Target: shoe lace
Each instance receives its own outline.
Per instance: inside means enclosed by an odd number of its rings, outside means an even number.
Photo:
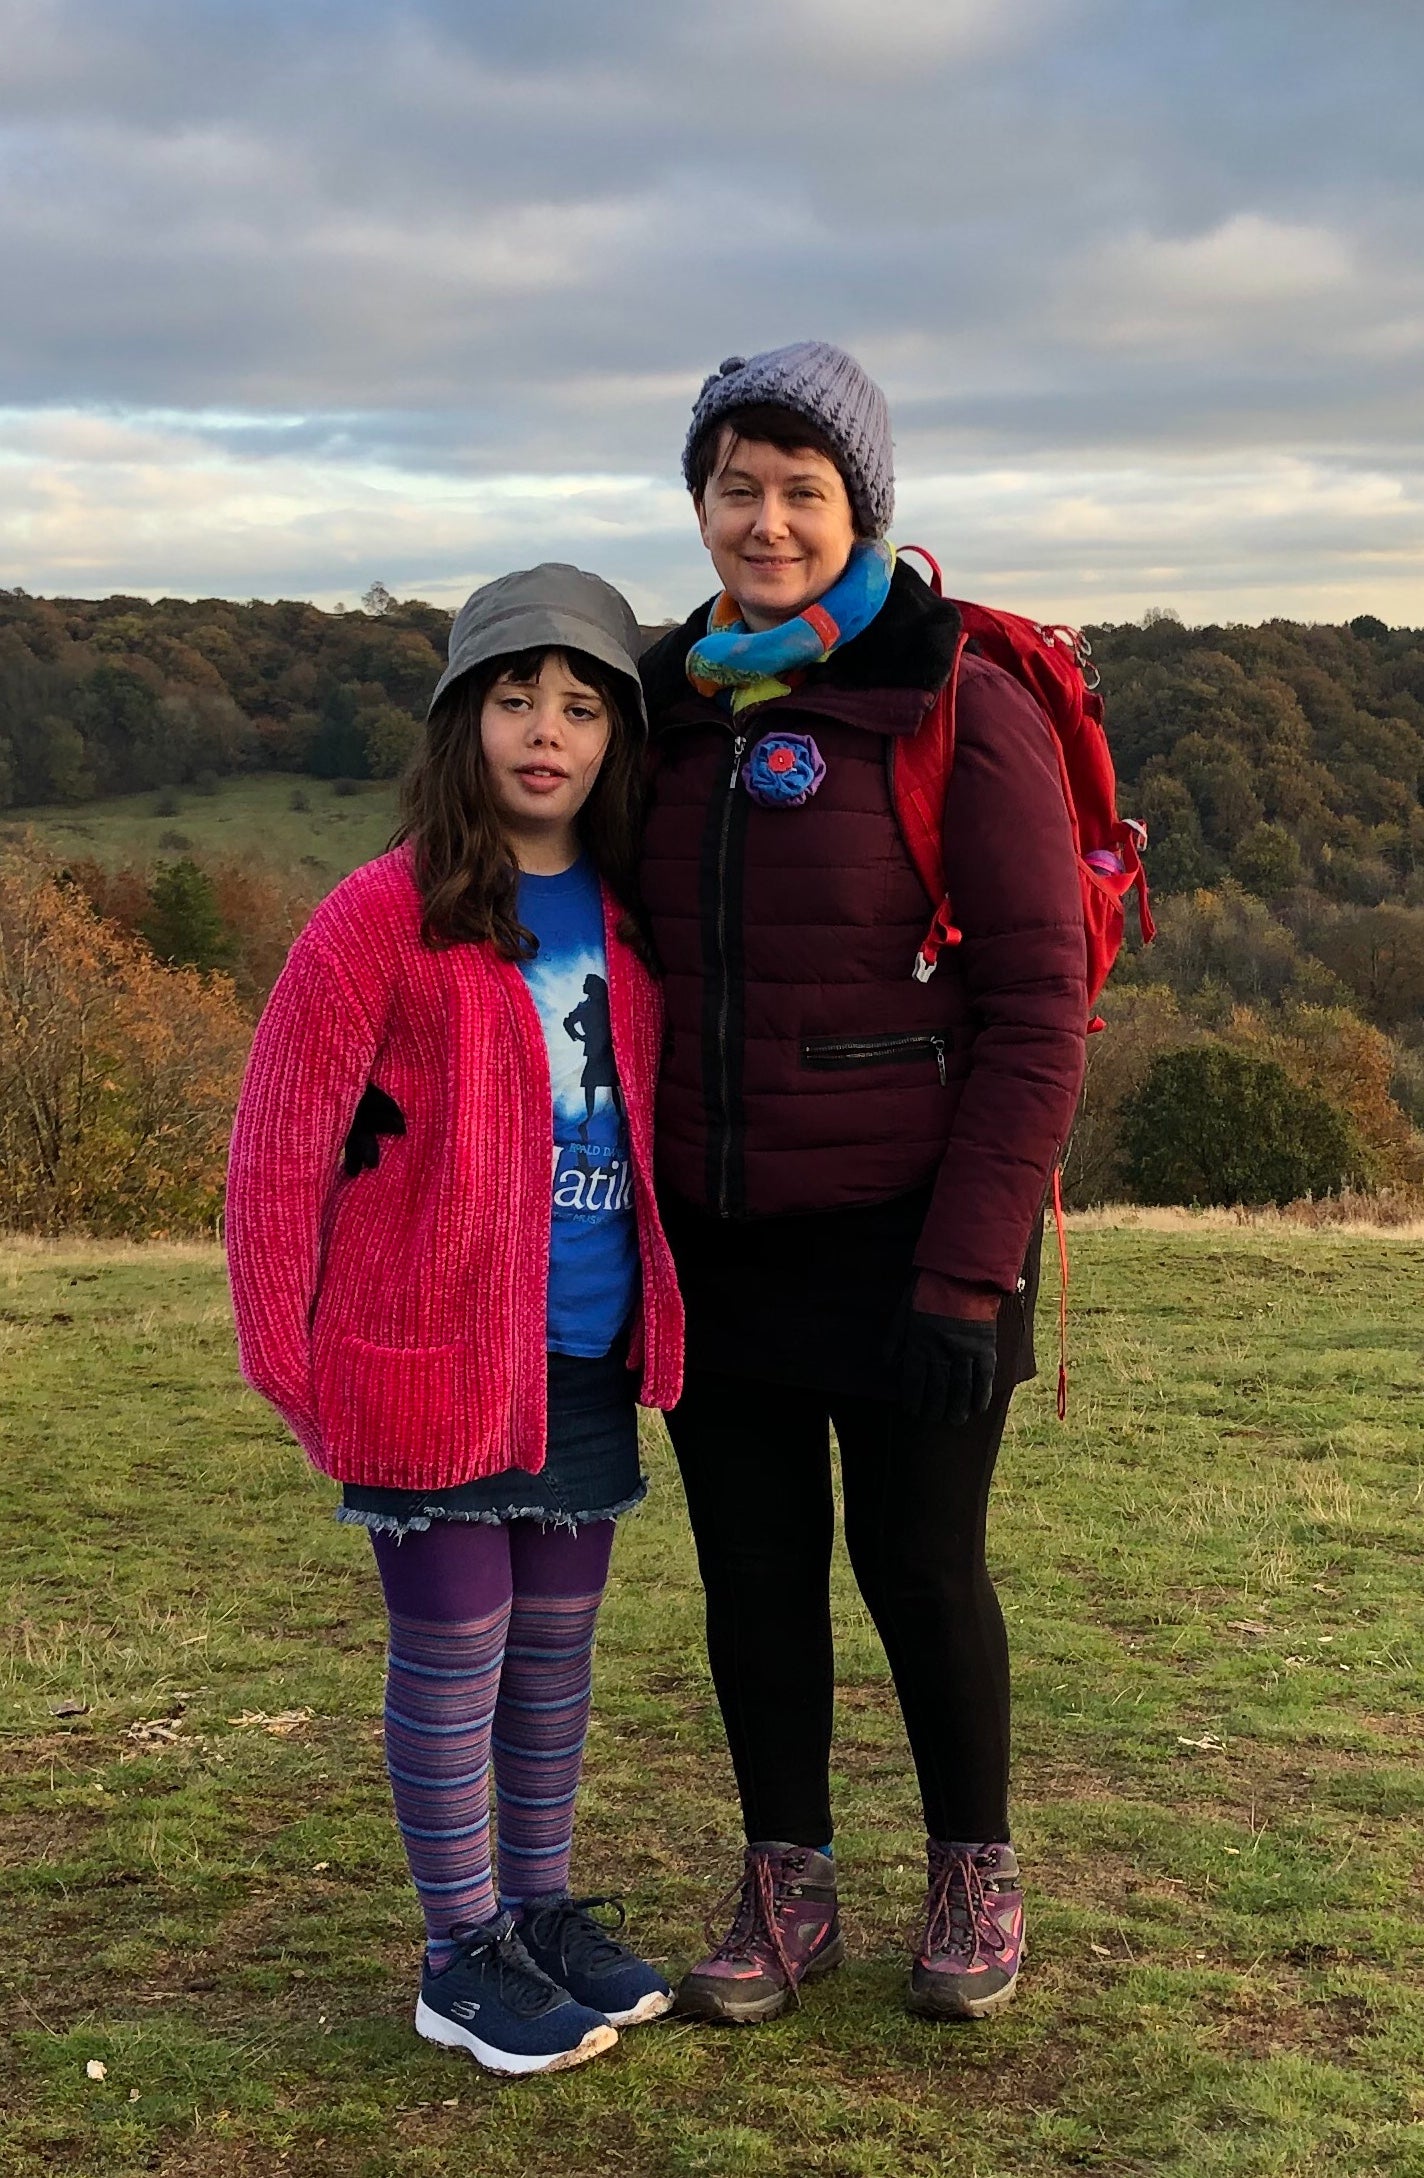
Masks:
[[[981,1948],[1000,1955],[1006,1947],[1006,1937],[987,1902],[999,1887],[991,1880],[988,1884],[972,1850],[948,1851],[931,1882],[921,1952],[926,1958],[945,1953],[953,1955],[967,1953],[970,1970],[978,1963]]]
[[[592,1971],[621,1962],[627,1955],[626,1948],[616,1940],[614,1932],[626,1926],[626,1910],[620,1897],[598,1894],[590,1897],[562,1899],[526,1912],[526,1923],[535,1942],[555,1948],[566,1966],[577,1971]],[[595,1918],[596,1912],[610,1908],[617,1916],[611,1927]]]
[[[713,1951],[716,1958],[730,1960],[751,1960],[760,1943],[769,1948],[787,1983],[795,2003],[800,2004],[799,1990],[779,1924],[778,1878],[784,1868],[792,1867],[788,1859],[765,1849],[748,1848],[743,1875],[712,1908],[707,1924],[708,1939],[715,1939],[716,1927],[728,1906],[737,1903],[731,1928]]]
[[[519,2018],[535,2018],[562,1994],[557,1984],[532,1961],[515,1928],[512,1915],[506,1912],[456,1941],[450,1967],[483,1961],[487,1970],[492,1969],[497,1997]]]

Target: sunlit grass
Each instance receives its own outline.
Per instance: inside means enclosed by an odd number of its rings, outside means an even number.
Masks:
[[[392,781],[362,783],[356,792],[336,793],[331,782],[287,773],[258,773],[222,779],[213,795],[201,795],[189,786],[168,790],[177,807],[158,809],[165,796],[161,789],[83,803],[8,810],[0,823],[0,837],[19,834],[30,826],[55,853],[114,866],[126,863],[144,866],[188,852],[210,857],[255,855],[278,868],[306,878],[316,893],[328,888],[358,864],[383,852],[395,820],[396,787]],[[294,798],[308,806],[293,809]]]
[[[0,1487],[7,1517],[0,1675],[0,1782],[10,2042],[0,2057],[0,2170],[7,2178],[296,2173],[303,2178],[739,2173],[802,2178],[1044,2178],[1071,2170],[1209,2178],[1420,2178],[1424,2171],[1424,1838],[1419,1581],[1424,1485],[1419,1385],[1424,1249],[1406,1238],[1142,1225],[1075,1235],[1072,1405],[1060,1427],[1045,1383],[1019,1399],[996,1490],[992,1546],[1015,1651],[1018,1706],[1015,1831],[1030,1879],[1031,1958],[1020,2000],[997,2022],[955,2033],[909,2020],[899,1994],[922,1897],[919,1813],[879,1646],[842,1566],[837,1579],[840,1698],[834,1794],[851,1961],[783,2022],[738,2034],[662,2025],[580,2073],[504,2089],[411,2034],[417,1932],[380,1761],[381,1618],[365,1540],[329,1520],[333,1494],[236,1379],[220,1261],[211,1248],[20,1244],[0,1248]],[[701,1649],[699,1598],[676,1483],[660,1428],[647,1427],[654,1497],[624,1528],[602,1631],[578,1879],[626,1893],[639,1939],[673,1966],[688,1957],[736,1859],[731,1781]]]

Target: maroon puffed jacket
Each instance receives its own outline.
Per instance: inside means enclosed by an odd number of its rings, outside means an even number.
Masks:
[[[643,672],[653,735],[653,769],[643,868],[644,896],[666,980],[667,1033],[657,1108],[658,1184],[722,1217],[742,1219],[874,1203],[935,1183],[914,1264],[965,1285],[1013,1292],[1053,1163],[1068,1130],[1081,1084],[1087,1012],[1079,878],[1050,729],[1032,698],[1004,672],[970,653],[959,667],[956,756],[944,817],[944,868],[961,940],[924,985],[910,971],[932,909],[903,844],[889,789],[895,742],[914,731],[951,669],[960,617],[903,562],[877,619],[790,692],[738,718],[688,684],[685,654],[707,624],[706,604],[645,654]],[[746,750],[771,729],[812,735],[827,767],[818,791],[800,808],[756,805],[741,781]]]

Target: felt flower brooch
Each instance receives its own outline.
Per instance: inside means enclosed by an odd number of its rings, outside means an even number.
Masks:
[[[746,789],[753,800],[765,807],[792,807],[802,805],[817,791],[826,773],[826,765],[813,739],[807,735],[789,732],[768,734],[755,744],[748,756],[742,774]]]

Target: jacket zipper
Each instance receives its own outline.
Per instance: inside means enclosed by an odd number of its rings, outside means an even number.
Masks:
[[[730,1008],[730,978],[727,953],[727,913],[726,880],[728,849],[735,793],[748,738],[744,733],[734,735],[732,764],[725,795],[718,840],[716,938],[721,984],[718,1009],[718,1057],[722,1135],[719,1157],[718,1212],[723,1217],[730,1215],[731,1101],[729,1058],[727,1044]]]
[[[946,1037],[937,1033],[902,1033],[870,1037],[820,1038],[802,1042],[801,1050],[802,1065],[811,1068],[838,1069],[931,1057],[935,1059],[941,1086],[947,1086]]]

